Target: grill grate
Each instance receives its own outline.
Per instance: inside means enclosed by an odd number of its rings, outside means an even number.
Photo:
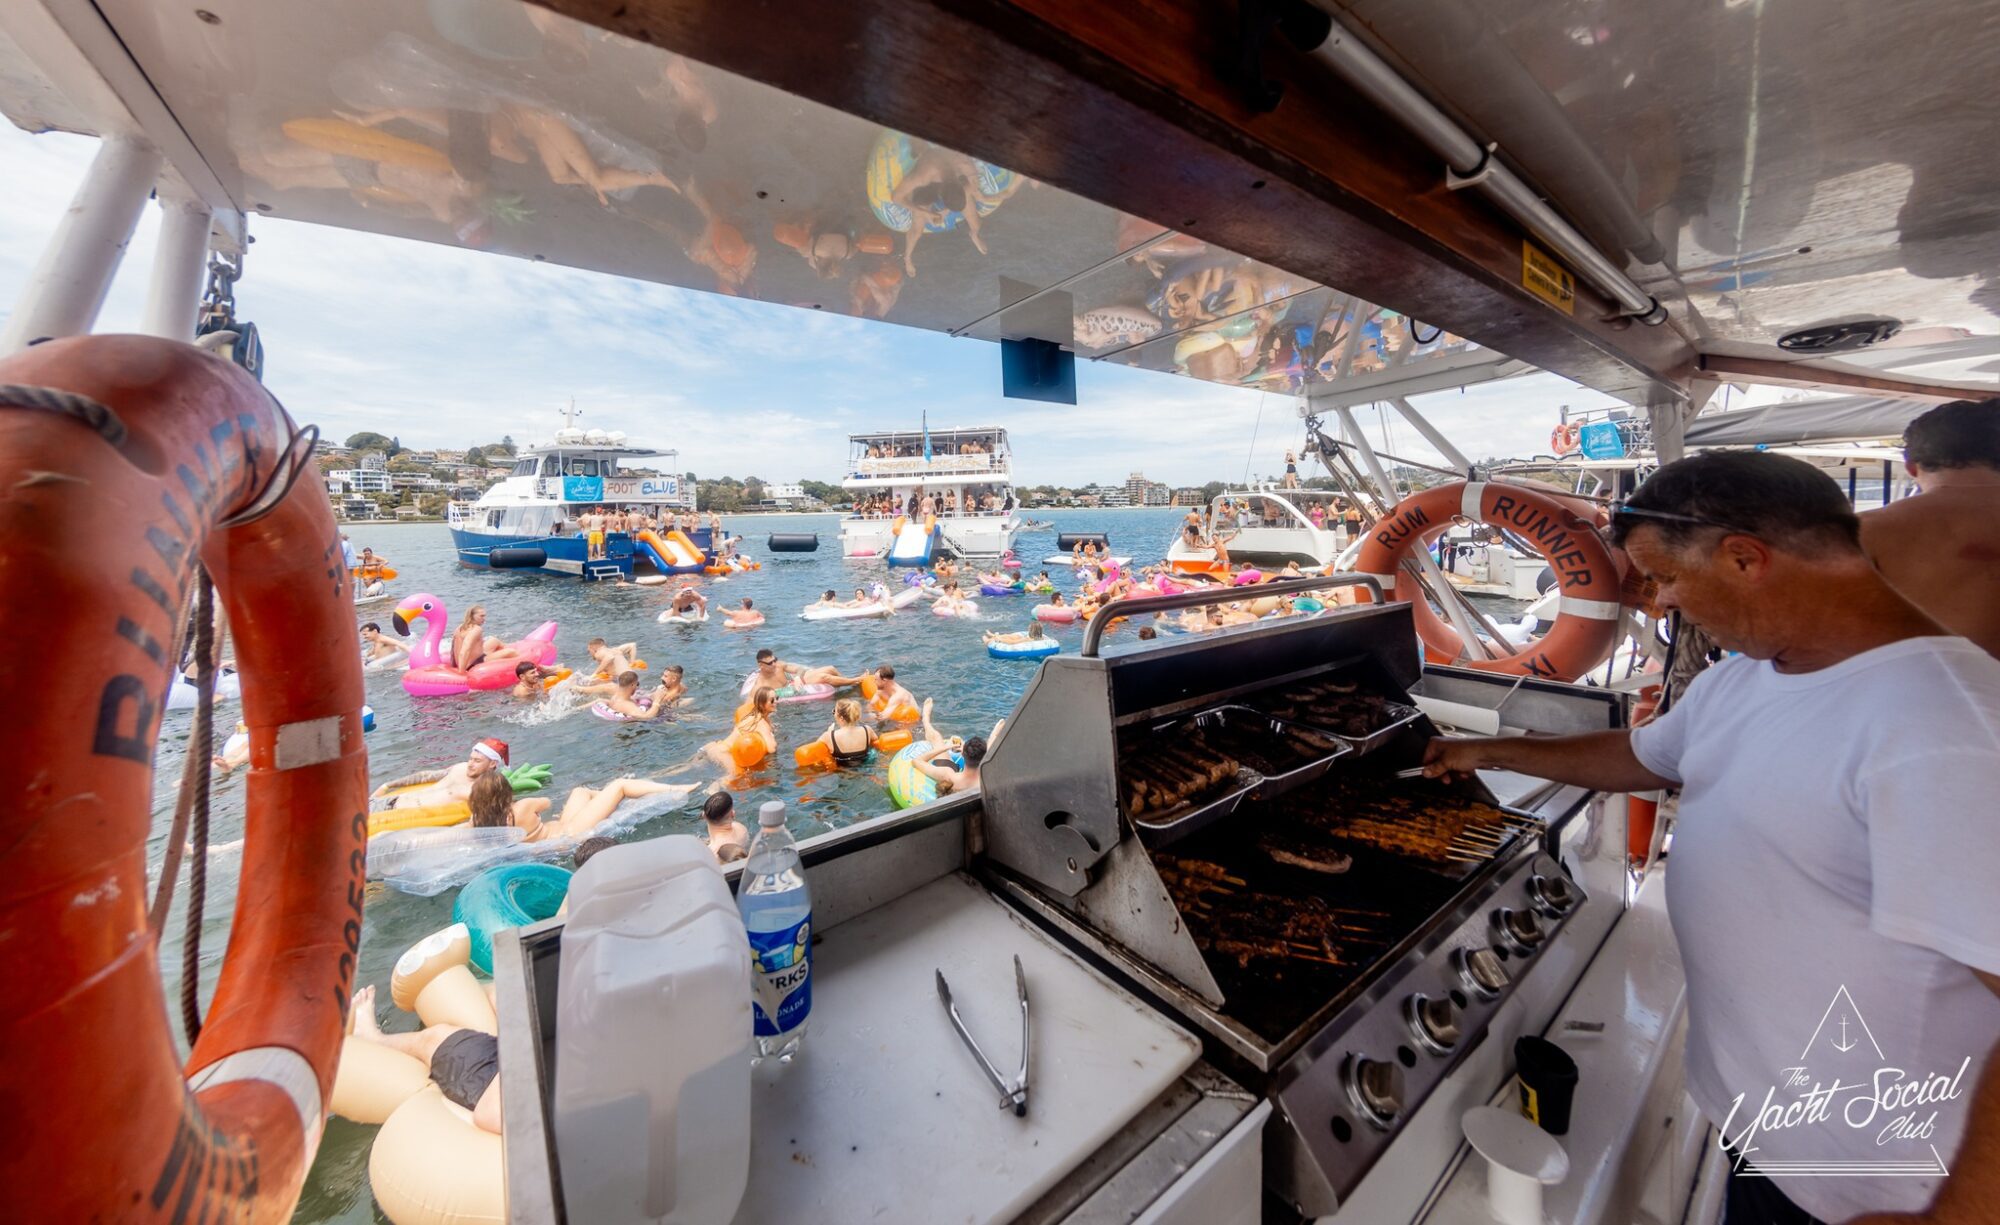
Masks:
[[[1228,821],[1152,854],[1152,863],[1225,999],[1222,1011],[1275,1047],[1338,997],[1357,988],[1434,915],[1449,908],[1470,876],[1541,827],[1535,818],[1468,801],[1437,783],[1380,779],[1362,782],[1333,777],[1274,799],[1247,804]],[[1393,796],[1400,807],[1406,790],[1429,811],[1442,804],[1475,813],[1443,844],[1440,857],[1424,859],[1344,838],[1336,816],[1342,811],[1366,811],[1365,796]]]

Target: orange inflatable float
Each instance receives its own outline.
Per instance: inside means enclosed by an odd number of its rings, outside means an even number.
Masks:
[[[11,1220],[287,1221],[317,1147],[341,1044],[361,934],[367,799],[360,658],[352,648],[352,593],[330,508],[310,466],[310,443],[249,373],[189,345],[140,336],[52,340],[0,362],[0,540],[10,572],[36,595],[6,603],[5,632],[39,647],[13,661],[11,674],[37,705],[0,740],[0,798],[13,826],[0,894],[0,1040],[15,1062],[3,1100],[19,1122],[0,1155]],[[198,561],[213,574],[233,632],[250,747],[240,891],[213,1003],[185,1065],[177,1052],[146,912],[154,750],[184,605]]]
[[[1591,521],[1577,514],[1559,495],[1527,486],[1489,482],[1454,482],[1418,492],[1403,500],[1367,534],[1352,568],[1373,577],[1397,599],[1411,602],[1419,635],[1440,660],[1483,671],[1570,681],[1606,659],[1616,644],[1620,615],[1621,576],[1615,558]],[[1462,637],[1433,610],[1412,577],[1401,570],[1402,558],[1440,533],[1458,516],[1504,527],[1540,553],[1554,571],[1560,592],[1557,622],[1547,634],[1515,654],[1492,660],[1460,660],[1465,651]],[[1359,594],[1364,603],[1373,598],[1363,589]]]

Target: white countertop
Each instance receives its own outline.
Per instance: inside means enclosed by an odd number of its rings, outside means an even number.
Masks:
[[[812,1014],[802,1053],[791,1066],[765,1065],[754,1073],[751,1173],[737,1222],[876,1222],[977,1223],[1010,1221],[1168,1088],[1200,1055],[1199,1041],[1094,973],[962,874],[952,874],[827,931],[814,949]],[[1029,1112],[1023,1119],[999,1108],[997,1095],[952,1028],[935,991],[934,972],[942,968],[966,1025],[1005,1078],[1019,1063],[1020,1026],[1012,959],[1018,953],[1025,969],[1033,1029]]]

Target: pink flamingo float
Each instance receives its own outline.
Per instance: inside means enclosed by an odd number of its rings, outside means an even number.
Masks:
[[[555,663],[557,622],[545,622],[528,636],[509,645],[514,654],[499,659],[480,662],[468,670],[454,667],[441,654],[449,620],[444,601],[428,592],[409,596],[392,611],[393,626],[402,636],[410,636],[409,622],[421,619],[427,624],[423,639],[410,650],[409,667],[403,674],[403,687],[413,696],[450,696],[477,690],[499,690],[514,685],[517,665],[525,660],[545,666]]]

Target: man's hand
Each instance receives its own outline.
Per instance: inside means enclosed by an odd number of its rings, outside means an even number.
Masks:
[[[1480,744],[1475,741],[1439,737],[1427,742],[1423,758],[1424,777],[1435,779],[1461,778],[1471,776],[1476,770],[1484,767]]]

